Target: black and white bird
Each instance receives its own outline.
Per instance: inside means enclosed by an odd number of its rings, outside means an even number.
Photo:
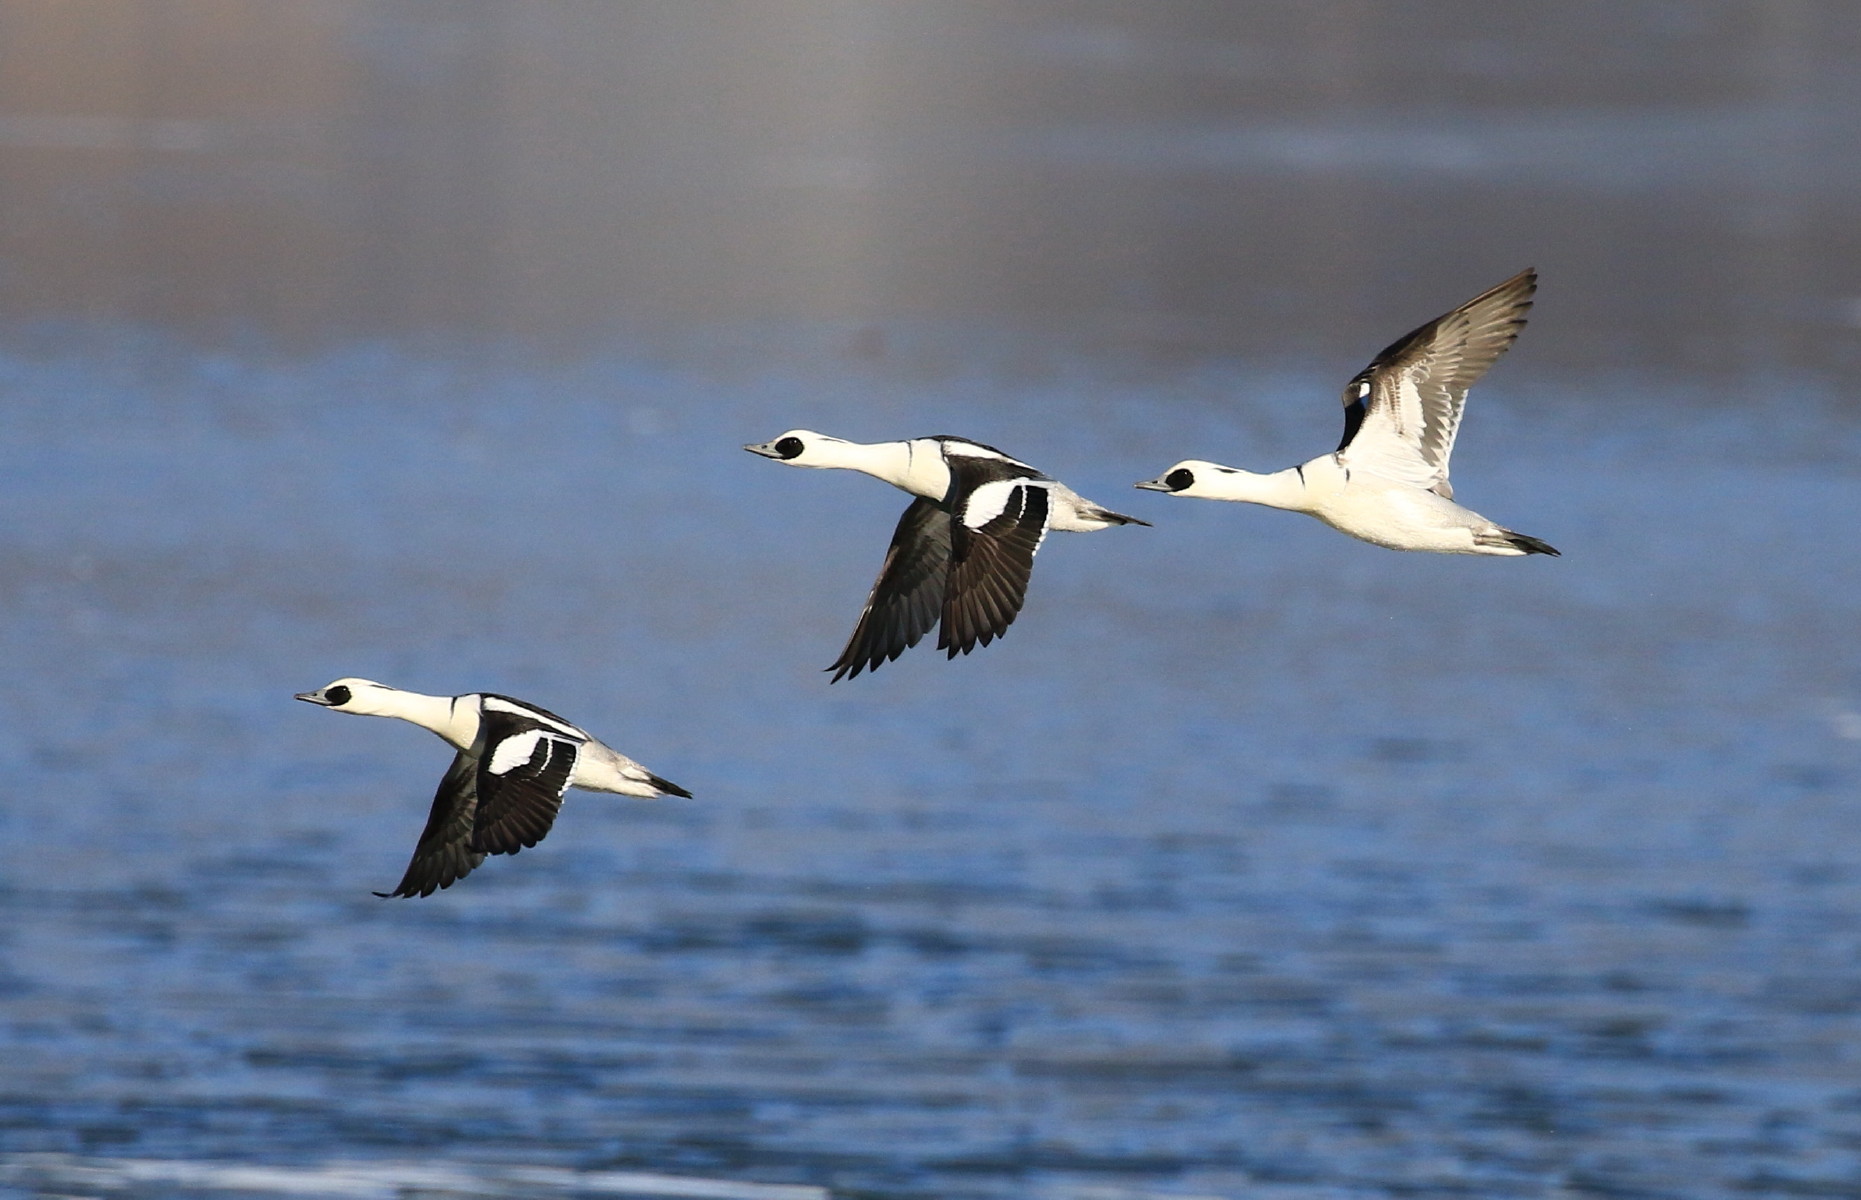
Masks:
[[[959,437],[941,436],[868,444],[851,442],[807,430],[792,430],[764,443],[744,446],[750,452],[796,467],[853,469],[870,475],[916,496],[898,522],[883,565],[853,633],[831,670],[835,682],[895,659],[941,621],[938,645],[951,659],[1002,636],[1022,608],[1035,554],[1049,530],[1084,532],[1120,525],[1149,523],[1088,501],[1060,482],[994,448]]]
[[[1523,326],[1536,285],[1536,272],[1528,269],[1391,344],[1351,381],[1344,392],[1345,430],[1337,451],[1286,470],[1262,475],[1201,460],[1180,461],[1161,476],[1134,486],[1182,496],[1255,503],[1307,514],[1362,540],[1391,549],[1481,555],[1560,554],[1544,541],[1508,529],[1454,502],[1449,477],[1449,460],[1469,389],[1513,342]]]
[[[426,896],[464,877],[491,854],[513,854],[538,844],[550,831],[568,787],[645,798],[692,795],[554,714],[530,704],[492,693],[434,696],[396,689],[366,679],[344,678],[294,698],[344,713],[400,718],[434,732],[458,750],[439,786],[426,824],[402,880],[393,891],[378,896]]]

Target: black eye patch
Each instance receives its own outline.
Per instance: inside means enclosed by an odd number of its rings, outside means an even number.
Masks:
[[[1166,476],[1164,481],[1172,491],[1182,491],[1194,485],[1194,477],[1191,471],[1183,468],[1179,468],[1172,471]]]
[[[776,442],[773,448],[784,460],[791,460],[801,455],[805,450],[804,444],[799,438],[791,436],[782,438]]]
[[[331,707],[339,707],[349,702],[352,697],[351,688],[339,685],[325,690],[325,700]]]

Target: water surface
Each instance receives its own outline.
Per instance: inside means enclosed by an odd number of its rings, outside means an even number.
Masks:
[[[1338,380],[1307,371],[1219,368],[1126,378],[1100,368],[990,368],[910,379],[806,355],[753,372],[703,371],[624,354],[553,365],[352,345],[308,357],[204,352],[124,332],[114,354],[0,356],[0,612],[4,873],[0,878],[0,1185],[16,1195],[407,1194],[421,1190],[654,1195],[640,1173],[901,1198],[1851,1195],[1861,1191],[1861,858],[1853,835],[1861,737],[1855,540],[1861,427],[1807,383],[1746,408],[1645,380],[1549,382],[1509,359],[1475,398],[1455,472],[1470,504],[1564,549],[1563,559],[1483,560],[1385,553],[1294,515],[1134,493],[1128,486],[1187,454],[1276,467],[1329,444]],[[863,440],[956,430],[1030,457],[1089,495],[1158,524],[1048,541],[1023,619],[997,646],[953,664],[924,647],[868,678],[825,683],[905,497],[856,475],[783,470],[736,448],[800,424]],[[495,688],[562,711],[698,795],[646,804],[574,793],[549,840],[425,901],[375,900],[399,875],[448,751],[417,728],[319,713],[289,695],[348,673],[433,692]]]

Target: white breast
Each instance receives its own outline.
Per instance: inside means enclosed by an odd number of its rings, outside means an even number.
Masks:
[[[907,458],[903,477],[895,482],[901,489],[918,496],[937,501],[945,500],[951,485],[952,474],[943,457],[944,449],[942,444],[930,439],[913,439],[905,443]]]

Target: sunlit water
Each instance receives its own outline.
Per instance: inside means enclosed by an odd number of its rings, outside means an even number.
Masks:
[[[1475,397],[1455,466],[1464,501],[1565,551],[1563,559],[1483,560],[1389,554],[1292,515],[1136,493],[1128,485],[1188,455],[1277,468],[1329,446],[1342,376],[1042,369],[889,374],[812,359],[771,371],[698,373],[625,358],[556,368],[360,348],[303,360],[207,356],[125,336],[114,354],[0,356],[0,742],[6,799],[0,810],[0,1193],[81,1195],[546,1193],[963,1198],[1861,1195],[1861,850],[1855,835],[1861,731],[1860,427],[1813,388],[1778,388],[1760,405],[1634,382],[1552,385],[1507,362]],[[864,477],[784,470],[736,448],[800,424],[863,440],[955,431],[1004,447],[1156,526],[1050,539],[1025,613],[1004,642],[953,664],[925,646],[869,678],[826,684],[905,497]],[[399,875],[449,751],[417,728],[319,713],[289,695],[348,673],[433,692],[498,689],[560,710],[698,795],[655,805],[573,793],[548,841],[425,901],[375,900]]]

